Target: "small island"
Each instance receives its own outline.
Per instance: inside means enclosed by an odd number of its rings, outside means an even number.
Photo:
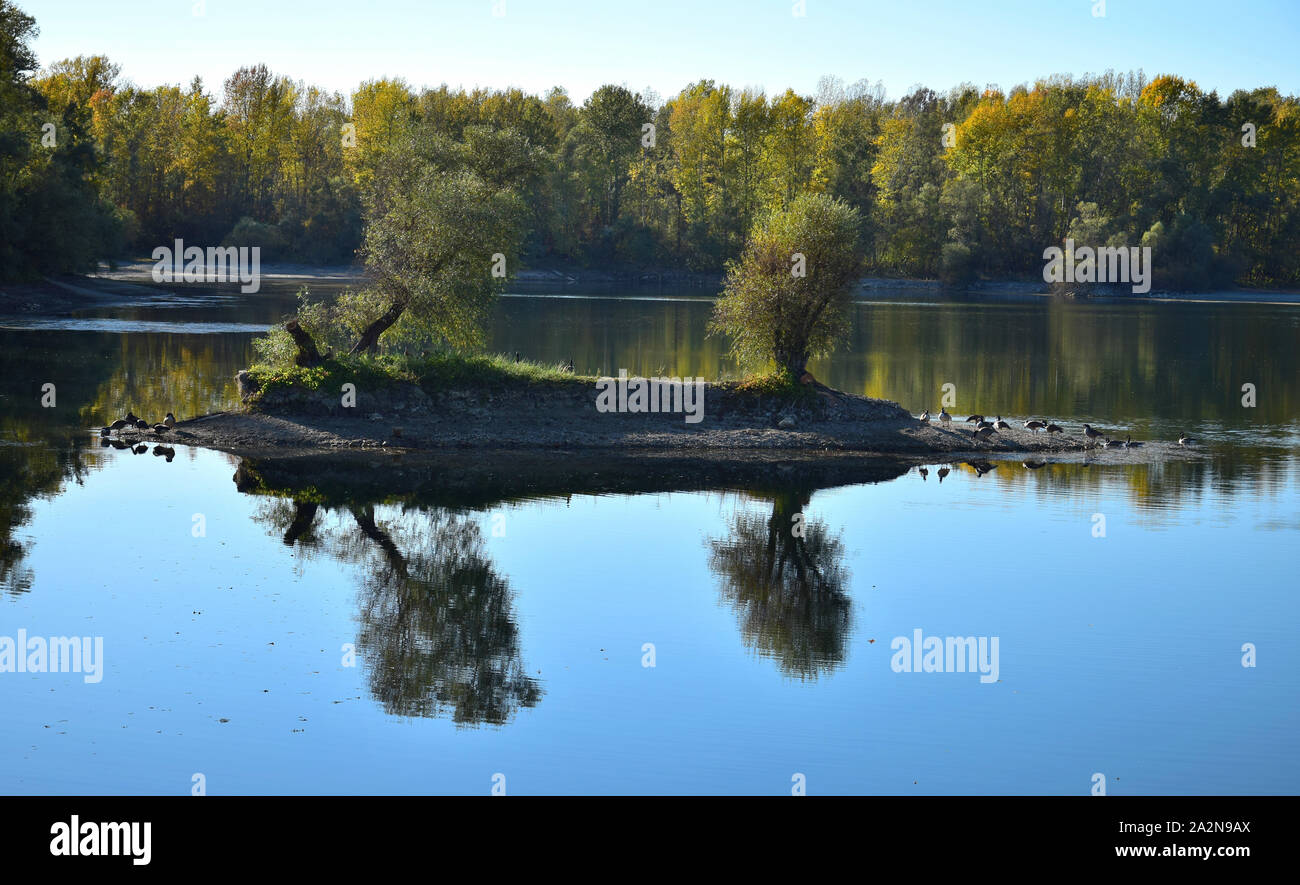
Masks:
[[[801,195],[756,224],[741,259],[731,265],[710,333],[724,336],[749,376],[735,381],[677,378],[598,377],[578,372],[575,364],[549,365],[476,351],[485,315],[504,279],[473,265],[473,257],[506,235],[500,193],[431,171],[433,184],[407,192],[402,212],[378,217],[368,229],[368,268],[376,286],[328,303],[301,298],[299,312],[258,342],[262,362],[238,373],[240,409],[183,420],[165,434],[171,440],[246,455],[355,448],[413,451],[475,450],[686,451],[702,463],[727,459],[742,451],[837,452],[895,455],[947,452],[1079,452],[1098,447],[1095,440],[1000,422],[991,429],[941,411],[916,417],[899,404],[831,389],[811,376],[806,364],[833,351],[846,331],[853,287],[863,268],[859,212],[841,200],[822,194]],[[435,345],[416,354],[384,345],[393,328]]]
[[[424,185],[403,193],[399,211],[376,216],[368,230],[366,255],[373,286],[326,304],[301,296],[299,313],[257,343],[262,362],[238,373],[241,409],[181,421],[170,435],[178,441],[251,456],[275,451],[496,449],[686,451],[705,464],[756,451],[889,454],[978,453],[1076,453],[1098,449],[1099,439],[1023,426],[1035,415],[981,429],[978,420],[925,410],[919,419],[897,403],[834,390],[818,382],[806,369],[811,358],[830,354],[846,333],[852,290],[863,267],[859,211],[825,194],[803,194],[757,221],[740,259],[730,265],[723,293],[716,303],[711,333],[725,337],[737,362],[751,371],[741,380],[708,382],[703,378],[642,378],[587,375],[572,364],[548,365],[479,352],[484,316],[504,281],[472,260],[509,235],[509,201],[480,180],[457,178],[431,167]],[[432,347],[415,354],[388,344],[390,331]],[[1160,456],[1163,446],[1143,448],[1144,457]]]

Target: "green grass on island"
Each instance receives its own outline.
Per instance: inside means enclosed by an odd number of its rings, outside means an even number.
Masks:
[[[569,373],[563,365],[523,360],[516,362],[512,356],[501,354],[466,354],[451,352],[438,352],[420,356],[393,354],[374,356],[330,356],[316,366],[254,364],[247,371],[257,390],[249,401],[256,402],[269,392],[337,392],[345,382],[376,391],[404,384],[413,384],[430,393],[449,390],[492,391],[593,387],[599,376]],[[775,398],[801,401],[816,395],[812,387],[800,383],[785,371],[773,370],[734,381],[709,382],[711,385],[762,398]]]
[[[343,383],[352,383],[374,391],[402,384],[414,384],[428,391],[455,389],[474,390],[501,390],[558,385],[588,386],[594,384],[595,376],[574,375],[558,364],[545,364],[498,355],[441,352],[420,356],[395,355],[363,356],[344,355],[325,358],[318,366],[308,367],[255,364],[247,370],[257,388],[256,400],[270,391],[337,391]]]

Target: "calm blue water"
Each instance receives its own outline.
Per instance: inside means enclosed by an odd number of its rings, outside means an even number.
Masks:
[[[178,446],[174,459],[102,448],[84,431],[127,390],[140,400],[222,403],[245,344],[206,348],[200,330],[4,331],[7,359],[30,373],[5,392],[0,464],[5,538],[0,634],[103,637],[104,679],[87,685],[79,673],[0,673],[0,792],[186,794],[201,773],[209,793],[488,793],[502,774],[507,793],[787,793],[802,774],[809,793],[1087,793],[1100,772],[1110,794],[1297,793],[1300,675],[1295,560],[1300,535],[1300,471],[1293,419],[1279,418],[1254,431],[1219,416],[1220,435],[1197,459],[1159,464],[1056,464],[1035,471],[1005,460],[984,476],[958,462],[940,483],[937,464],[900,464],[892,481],[814,489],[773,476],[746,489],[521,498],[464,508],[412,490],[406,481],[344,501],[306,481],[295,487],[234,481],[239,458]],[[891,642],[920,628],[925,636],[998,637],[998,682],[982,683],[978,673],[895,673]],[[59,344],[73,341],[66,406],[45,411],[23,404]],[[769,565],[800,558],[817,576],[802,581]],[[801,548],[784,529],[799,510],[808,528]],[[1242,667],[1243,644],[1256,646],[1257,667]],[[871,355],[845,355],[846,375]],[[1196,414],[1160,414],[1158,420],[1196,422]],[[509,474],[510,456],[483,455]]]

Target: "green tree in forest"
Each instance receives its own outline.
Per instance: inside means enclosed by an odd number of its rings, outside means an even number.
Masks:
[[[626,182],[630,162],[641,149],[642,127],[651,120],[651,112],[638,96],[621,86],[606,85],[598,88],[584,104],[580,123],[570,137],[577,138],[584,149],[581,154],[590,165],[592,172],[592,193],[599,208],[599,223],[607,227],[613,224],[619,215],[623,188]]]

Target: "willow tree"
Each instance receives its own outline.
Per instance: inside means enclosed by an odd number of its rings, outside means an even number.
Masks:
[[[811,358],[828,355],[849,329],[850,291],[859,275],[863,256],[859,237],[860,219],[858,211],[842,201],[823,194],[803,194],[758,222],[740,259],[729,265],[724,293],[715,306],[712,330],[730,337],[732,353],[742,365],[753,368],[774,364],[797,380]]]
[[[478,344],[495,295],[506,280],[493,272],[506,270],[517,249],[517,226],[522,207],[515,193],[496,190],[467,170],[424,174],[407,190],[395,193],[385,213],[369,222],[363,248],[366,266],[374,282],[372,294],[380,311],[363,329],[351,352],[360,353],[376,350],[381,335],[409,313],[409,322],[454,347],[471,347]]]

